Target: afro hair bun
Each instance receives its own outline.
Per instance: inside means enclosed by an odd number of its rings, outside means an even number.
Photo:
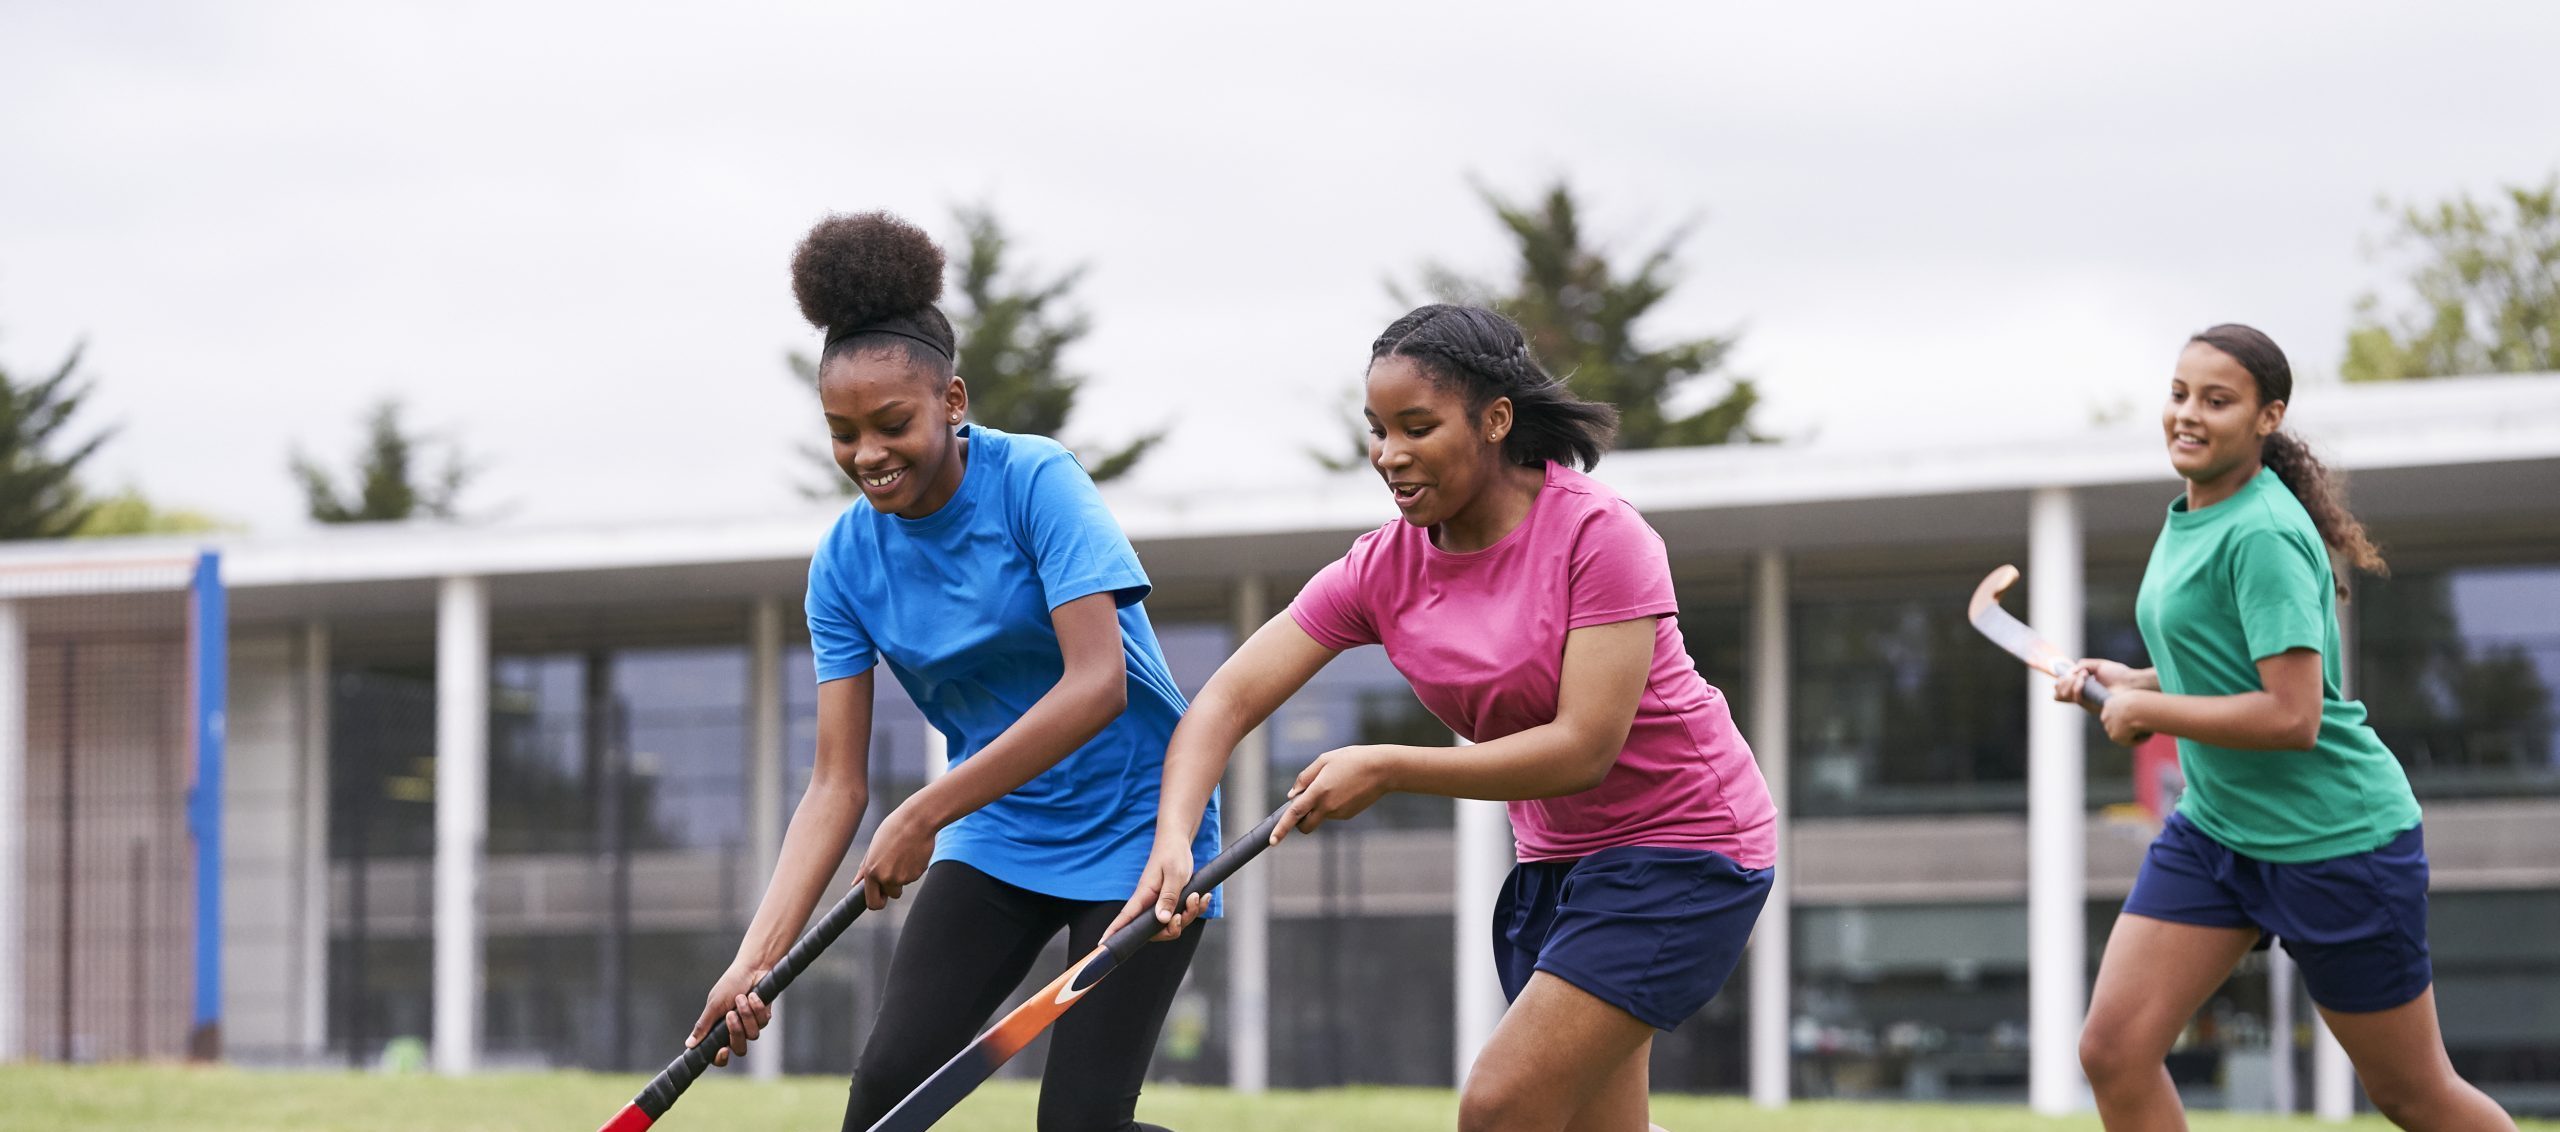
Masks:
[[[833,215],[818,222],[798,245],[791,264],[793,290],[803,317],[823,331],[845,330],[928,309],[940,298],[944,281],[945,254],[921,229],[885,211]]]

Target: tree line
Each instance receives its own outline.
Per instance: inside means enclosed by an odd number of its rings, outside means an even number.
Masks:
[[[1696,222],[1685,222],[1629,253],[1592,239],[1572,186],[1561,180],[1522,200],[1477,186],[1511,253],[1510,266],[1496,277],[1474,277],[1434,261],[1408,283],[1389,282],[1388,297],[1405,307],[1423,299],[1490,305],[1522,323],[1539,358],[1582,396],[1621,409],[1620,449],[1748,443],[1772,439],[1753,426],[1759,387],[1729,367],[1739,332],[1661,336],[1647,322],[1682,279],[1680,252]],[[2356,301],[2340,376],[2353,382],[2560,370],[2560,172],[2536,185],[2508,186],[2477,200],[2467,192],[2434,202],[2379,202],[2388,228],[2370,256],[2396,260],[2405,294],[2366,293]],[[1097,445],[1068,439],[1077,398],[1091,378],[1067,359],[1094,324],[1075,297],[1086,264],[1046,273],[1021,267],[1012,235],[987,206],[954,209],[961,254],[952,266],[959,371],[971,384],[973,417],[1000,430],[1056,436],[1076,449],[1097,481],[1131,471],[1167,434],[1161,423],[1124,442]],[[56,367],[25,379],[0,366],[0,540],[215,530],[223,521],[200,512],[157,507],[131,486],[100,492],[80,474],[117,430],[74,422],[95,387],[76,345]],[[322,523],[458,518],[475,466],[457,442],[409,425],[396,398],[370,409],[352,463],[342,474],[295,448],[284,468],[303,494],[307,517]],[[1354,468],[1365,460],[1366,437],[1353,412],[1344,445],[1308,453],[1328,468]],[[802,494],[829,498],[854,492],[822,447],[807,454],[823,472]],[[787,375],[814,388],[816,367],[808,354],[786,352]]]

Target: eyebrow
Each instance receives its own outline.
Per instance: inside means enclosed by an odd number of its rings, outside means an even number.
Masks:
[[[871,417],[877,417],[886,412],[907,406],[907,402],[900,400],[887,402],[876,407],[867,415]],[[850,420],[855,419],[831,412],[822,410],[823,416],[831,420]]]

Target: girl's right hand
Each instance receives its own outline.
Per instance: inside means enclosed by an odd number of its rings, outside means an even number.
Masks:
[[[768,972],[768,968],[751,966],[740,961],[733,964],[718,980],[707,996],[705,1006],[685,1044],[689,1050],[703,1038],[714,1025],[725,1019],[728,1024],[726,1044],[713,1052],[714,1066],[725,1066],[732,1055],[743,1057],[749,1041],[754,1040],[773,1017],[773,1010],[752,989]]]
[[[1135,892],[1111,925],[1108,934],[1143,916],[1152,916],[1165,926],[1152,939],[1165,940],[1177,938],[1186,924],[1206,913],[1208,897],[1204,894],[1193,896],[1186,907],[1178,904],[1182,893],[1194,875],[1194,863],[1189,845],[1170,846],[1158,844],[1152,852]]]
[[[2091,658],[2078,661],[2057,678],[2053,696],[2058,701],[2086,706],[2081,692],[2087,680],[2094,679],[2110,693],[2142,686],[2135,670],[2124,664],[2109,660]]]

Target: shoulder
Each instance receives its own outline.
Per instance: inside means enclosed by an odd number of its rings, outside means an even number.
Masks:
[[[2325,550],[2316,523],[2290,489],[2270,471],[2262,473],[2269,482],[2245,501],[2248,507],[2235,518],[2242,520],[2232,530],[2230,538],[2234,544],[2263,544],[2271,541],[2290,544],[2306,551]]]
[[[819,558],[871,541],[875,533],[875,525],[880,517],[878,511],[867,501],[858,498],[850,501],[831,523],[818,542]]]
[[[1546,490],[1555,493],[1555,505],[1577,533],[1599,533],[1605,537],[1660,542],[1660,537],[1635,507],[1610,487],[1569,466],[1551,465]]]
[[[862,577],[867,572],[852,563],[864,560],[869,548],[877,546],[879,513],[867,502],[856,498],[840,513],[821,536],[811,555],[808,569],[810,594],[813,599],[839,590],[852,578]]]
[[[1052,438],[1034,434],[1014,434],[973,424],[971,431],[971,458],[998,472],[1005,482],[1018,484],[1045,481],[1062,474],[1071,474],[1078,478],[1088,478],[1080,462],[1071,450]]]
[[[1343,562],[1357,568],[1379,559],[1420,552],[1421,540],[1427,540],[1427,533],[1400,519],[1394,519],[1357,537],[1342,557]]]
[[[969,432],[973,452],[984,451],[992,459],[1014,465],[1033,466],[1061,461],[1074,462],[1075,458],[1070,450],[1052,438],[1036,434],[1016,434],[981,425],[972,424]]]

